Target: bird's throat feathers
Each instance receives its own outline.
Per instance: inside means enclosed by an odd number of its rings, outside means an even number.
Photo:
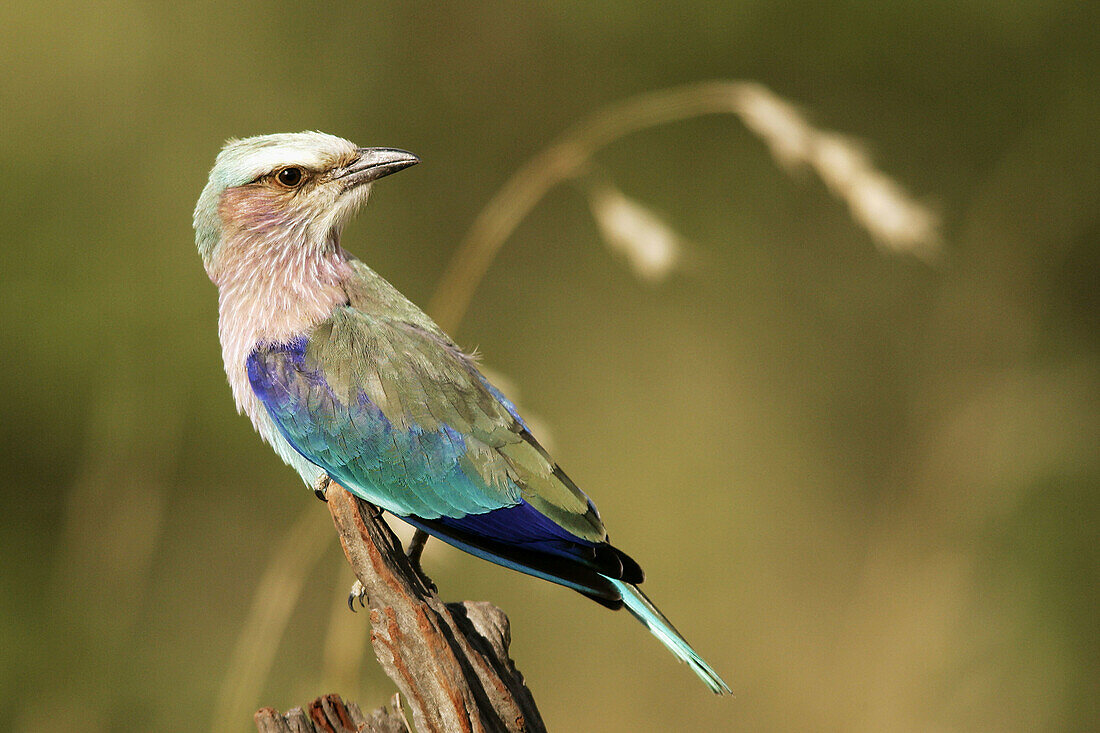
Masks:
[[[339,245],[335,231],[319,243],[286,228],[285,222],[269,229],[262,226],[238,228],[221,242],[217,269],[209,273],[219,290],[219,332],[226,369],[239,408],[248,412],[249,392],[244,372],[245,361],[256,345],[263,343],[284,343],[299,337],[330,316],[336,307],[349,301],[345,284],[353,275],[348,256]]]

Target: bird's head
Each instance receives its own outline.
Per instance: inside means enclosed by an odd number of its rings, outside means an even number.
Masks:
[[[230,141],[221,150],[194,211],[195,240],[207,271],[213,274],[235,246],[253,245],[290,246],[324,246],[367,198],[373,181],[420,162],[416,156],[405,151],[387,148],[359,148],[346,140],[317,131],[259,136]]]

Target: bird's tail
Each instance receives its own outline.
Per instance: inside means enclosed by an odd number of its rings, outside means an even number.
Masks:
[[[689,665],[693,672],[717,695],[731,694],[731,689],[704,659],[703,660],[642,591],[632,584],[609,578],[610,582],[619,590],[626,608],[647,627],[650,632],[679,659]]]

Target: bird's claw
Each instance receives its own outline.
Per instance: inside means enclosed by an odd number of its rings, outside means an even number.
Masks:
[[[421,564],[422,553],[428,537],[428,534],[418,529],[410,541],[406,552],[406,556],[415,574],[419,577],[425,588],[433,592],[437,592],[437,588],[434,583],[427,575],[424,571]]]
[[[323,474],[314,484],[313,490],[318,499],[327,503],[327,490],[331,480],[327,474]]]
[[[419,559],[408,558],[414,572],[420,580],[424,587],[433,593],[438,593],[438,588],[434,582],[425,572],[422,567]]]
[[[352,612],[356,612],[355,601],[358,600],[361,607],[365,607],[365,603],[367,595],[367,591],[361,582],[357,579],[353,585],[348,596],[348,604],[349,608]]]

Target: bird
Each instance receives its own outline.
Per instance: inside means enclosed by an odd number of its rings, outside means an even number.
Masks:
[[[432,319],[371,268],[341,247],[341,229],[367,200],[374,181],[419,163],[417,156],[397,148],[361,147],[329,133],[309,131],[230,139],[220,151],[194,209],[195,242],[207,274],[219,291],[218,327],[225,369],[238,411],[246,414],[263,440],[313,488],[322,490],[329,480],[426,533],[485,560],[571,588],[611,609],[625,608],[716,694],[730,694],[730,688],[638,587],[645,575],[636,561],[612,545],[596,505],[572,481],[536,439],[513,403],[482,375],[475,358],[463,351]]]

